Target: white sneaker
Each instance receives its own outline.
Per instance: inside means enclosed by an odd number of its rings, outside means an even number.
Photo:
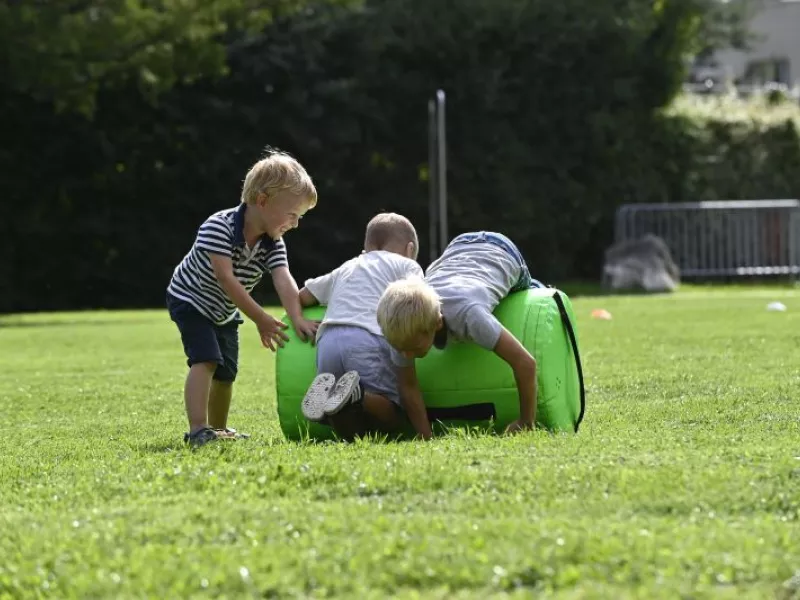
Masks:
[[[336,382],[334,375],[327,373],[322,373],[317,375],[309,387],[302,402],[301,410],[303,414],[310,422],[319,422],[325,419],[325,408],[328,397]]]
[[[336,414],[349,404],[354,404],[362,401],[362,393],[360,383],[360,377],[357,371],[349,371],[340,377],[332,391],[328,395],[325,401],[324,408],[325,415],[332,415]]]

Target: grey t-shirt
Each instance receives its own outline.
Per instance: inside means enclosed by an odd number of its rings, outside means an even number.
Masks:
[[[492,313],[501,300],[506,297],[521,275],[522,268],[515,258],[495,244],[484,242],[454,244],[447,247],[441,257],[428,267],[425,278],[427,283],[436,291],[441,300],[441,309],[448,331],[448,337],[453,337],[460,341],[471,341],[490,351],[495,348],[503,327]],[[393,352],[393,360],[397,366],[408,366],[412,363],[398,352]]]

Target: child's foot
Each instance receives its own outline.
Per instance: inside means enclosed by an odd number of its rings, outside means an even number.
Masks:
[[[208,443],[216,441],[220,438],[213,429],[209,427],[204,427],[193,432],[184,434],[184,442],[189,444],[194,449],[198,448]]]
[[[322,373],[317,376],[309,387],[301,406],[303,414],[309,421],[316,422],[321,422],[325,417],[325,408],[328,397],[336,382],[334,375],[327,373]]]
[[[332,415],[336,414],[349,404],[355,404],[363,400],[364,392],[363,386],[360,382],[360,377],[357,371],[349,371],[340,377],[335,386],[328,396],[324,405],[324,411],[325,415]]]
[[[216,429],[214,430],[218,437],[223,440],[230,440],[249,439],[251,436],[248,434],[238,432],[236,429],[228,428],[227,427],[223,429]]]

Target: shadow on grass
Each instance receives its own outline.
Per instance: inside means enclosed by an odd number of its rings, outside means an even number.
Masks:
[[[682,289],[686,291],[739,290],[743,291],[757,289],[765,289],[779,291],[789,291],[798,289],[798,285],[792,280],[785,278],[753,277],[744,279],[723,278],[712,280],[699,280],[683,281],[675,293],[680,293]],[[641,289],[636,289],[615,291],[603,287],[599,281],[565,281],[561,282],[548,282],[548,284],[562,291],[571,298],[584,297],[631,296],[649,296],[654,294]]]
[[[639,295],[644,296],[653,295],[653,292],[648,292],[643,289],[635,289],[614,291],[608,288],[603,287],[600,282],[590,281],[564,281],[562,282],[550,282],[549,285],[562,291],[570,298],[587,297],[601,297],[626,295],[624,296]]]
[[[35,321],[25,321],[0,317],[0,329],[25,328],[59,327],[88,326],[105,326],[122,325],[126,326],[134,324],[150,324],[154,321],[150,319],[112,320],[83,320],[79,319],[67,320]]]
[[[163,454],[175,452],[180,452],[189,448],[181,439],[169,442],[146,442],[136,446],[137,450],[146,453]]]
[[[136,450],[144,454],[168,454],[173,453],[180,454],[192,452],[202,452],[208,450],[222,454],[233,447],[242,446],[248,446],[252,445],[252,440],[219,440],[211,442],[197,448],[193,448],[180,439],[168,442],[146,442],[136,446]],[[253,448],[257,448],[254,444]]]

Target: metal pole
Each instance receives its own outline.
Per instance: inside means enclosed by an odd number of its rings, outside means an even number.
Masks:
[[[437,207],[438,185],[437,152],[437,131],[436,102],[431,99],[428,103],[428,164],[429,204],[429,250],[430,262],[433,262],[438,257],[439,247],[437,236],[437,221],[438,211]]]
[[[800,275],[800,270],[798,266],[800,262],[798,254],[798,224],[800,224],[798,217],[800,216],[797,209],[790,211],[789,221],[788,225],[789,229],[789,252],[790,258],[788,262],[790,269],[790,281],[793,281],[796,286]]]
[[[440,252],[443,252],[449,240],[448,230],[447,207],[447,173],[446,150],[445,103],[445,92],[442,90],[438,90],[436,96],[437,138],[437,151],[438,156],[437,173],[440,235],[439,240]]]

